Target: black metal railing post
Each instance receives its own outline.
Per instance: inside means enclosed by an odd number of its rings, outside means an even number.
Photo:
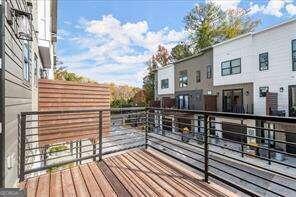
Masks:
[[[271,154],[270,150],[271,146],[270,137],[271,137],[270,132],[270,123],[268,126],[268,164],[271,165]]]
[[[20,143],[20,170],[19,175],[20,181],[24,181],[25,175],[25,148],[26,128],[26,115],[22,114],[21,114],[21,124]]]
[[[96,161],[96,144],[95,140],[92,142],[93,144],[92,148],[93,146],[93,161]]]
[[[240,136],[241,146],[241,152],[243,158],[244,156],[244,138],[243,140],[244,136]],[[243,120],[242,118],[241,121],[241,130],[242,132],[240,133],[244,133]]]
[[[209,136],[208,121],[209,117],[208,114],[205,114],[204,117],[204,176],[205,176],[204,180],[205,182],[209,182],[208,177],[208,167],[209,163],[208,165],[209,159],[209,151],[208,136]]]
[[[103,160],[102,159],[102,127],[103,129],[102,124],[103,124],[102,117],[102,111],[100,111],[99,114],[99,161]]]
[[[148,130],[150,127],[149,122],[148,118],[149,120],[148,114],[148,110],[146,110],[146,118],[144,126],[145,124],[145,149],[147,149],[148,135]]]

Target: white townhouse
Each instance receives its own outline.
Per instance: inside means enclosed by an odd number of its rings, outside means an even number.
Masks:
[[[244,84],[253,84],[252,93],[248,91],[242,91],[242,98],[250,94],[253,98],[253,109],[255,115],[264,115],[268,114],[266,107],[266,92],[271,92],[277,95],[278,110],[282,110],[286,116],[296,116],[296,19],[288,21],[254,33],[249,33],[226,41],[213,46],[213,83],[215,87],[232,86],[236,86]],[[221,105],[227,106],[230,99],[225,99]],[[243,102],[243,98],[241,99],[236,96],[237,100]],[[236,103],[229,103],[232,105]]]
[[[175,85],[174,78],[175,77],[174,72],[174,64],[169,64],[169,65],[162,67],[158,68],[157,71],[157,78],[156,99],[157,99],[161,101],[165,98],[174,98],[175,89]]]

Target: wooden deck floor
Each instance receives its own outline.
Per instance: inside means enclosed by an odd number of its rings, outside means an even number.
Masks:
[[[102,162],[94,162],[70,168],[65,170],[43,175],[39,177],[28,179],[20,185],[27,190],[27,196],[31,197],[35,196],[39,197],[53,196],[51,197],[68,196],[125,196],[212,196],[226,196],[224,193],[197,179],[187,174],[182,173],[181,171],[170,164],[155,156],[149,152],[141,150],[136,150],[104,159]]]

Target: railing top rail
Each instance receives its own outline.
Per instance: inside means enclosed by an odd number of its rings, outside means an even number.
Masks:
[[[289,123],[296,123],[296,118],[287,117],[269,116],[264,116],[249,114],[232,113],[226,112],[217,112],[211,111],[193,110],[176,109],[170,108],[171,109],[165,108],[160,108],[148,107],[147,109],[167,111],[189,113],[195,114],[210,115],[218,117],[226,117],[244,119],[252,119],[261,120],[278,122]]]
[[[21,112],[21,116],[30,115],[39,115],[46,114],[46,115],[50,114],[54,114],[71,113],[75,113],[92,112],[108,111],[113,112],[130,111],[135,111],[144,110],[147,108],[143,107],[133,107],[131,108],[103,108],[91,109],[73,110],[62,110],[44,111],[33,111]]]

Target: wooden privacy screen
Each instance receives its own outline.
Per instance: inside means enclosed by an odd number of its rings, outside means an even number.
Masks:
[[[40,111],[54,111],[73,110],[104,109],[110,110],[110,94],[109,87],[106,85],[91,83],[79,83],[56,80],[39,80],[39,99],[38,97],[39,102],[38,106]],[[39,145],[44,146],[60,142],[64,142],[75,141],[85,139],[98,140],[99,122],[99,112],[81,112],[79,113],[59,113],[39,115],[39,122],[38,137]],[[103,122],[102,127],[104,132],[110,131],[110,111],[104,111],[102,120]]]

